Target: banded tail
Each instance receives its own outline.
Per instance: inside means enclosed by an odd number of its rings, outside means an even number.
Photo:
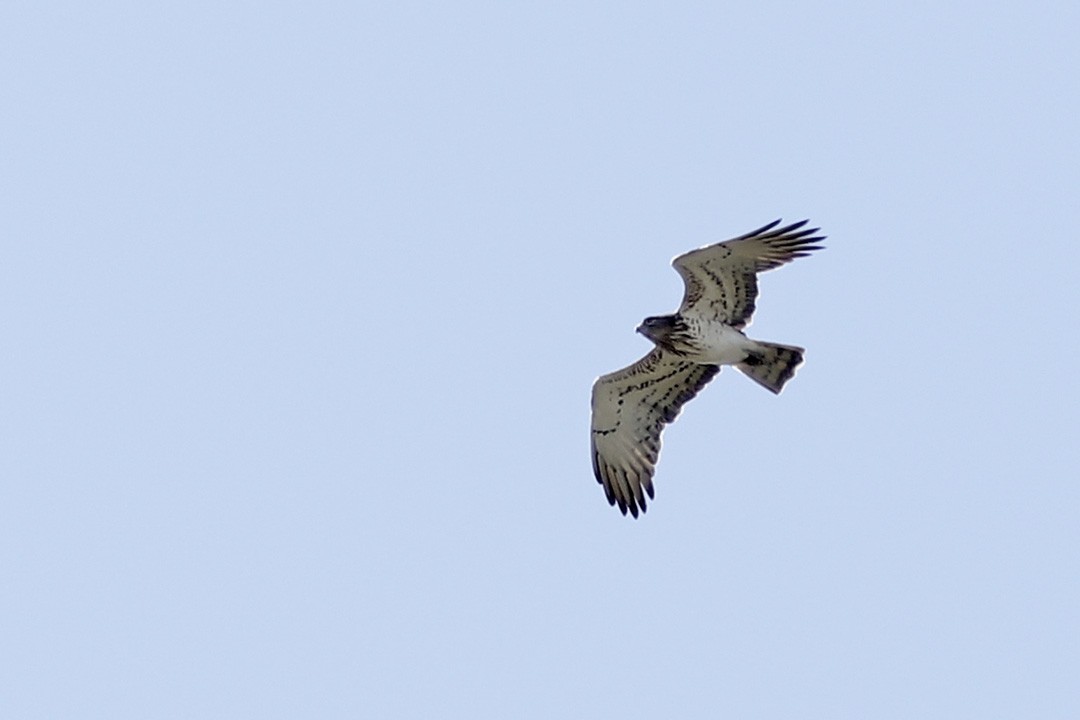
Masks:
[[[746,360],[736,365],[738,370],[763,387],[778,395],[786,383],[793,377],[797,368],[803,361],[803,348],[772,343],[758,342],[758,349],[752,352]]]

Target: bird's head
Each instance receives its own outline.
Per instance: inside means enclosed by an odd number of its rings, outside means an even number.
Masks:
[[[636,331],[640,333],[655,343],[664,345],[670,334],[676,330],[678,326],[677,318],[674,314],[664,316],[653,316],[645,318],[641,325],[637,327]]]

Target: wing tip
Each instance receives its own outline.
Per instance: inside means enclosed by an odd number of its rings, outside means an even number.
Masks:
[[[636,483],[624,471],[621,478],[617,469],[605,463],[601,466],[594,454],[594,468],[596,480],[604,488],[605,496],[610,506],[617,506],[623,516],[630,515],[636,519],[647,511],[646,493],[650,499],[654,498],[654,491],[650,477],[643,483],[635,473]]]

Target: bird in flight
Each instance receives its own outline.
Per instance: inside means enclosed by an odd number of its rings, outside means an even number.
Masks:
[[[683,405],[694,397],[725,365],[731,365],[772,393],[778,394],[803,360],[804,348],[749,339],[743,332],[755,309],[758,273],[771,270],[821,248],[818,228],[805,228],[806,220],[778,228],[780,219],[750,233],[680,255],[671,262],[684,281],[685,293],[676,314],[647,317],[636,330],[655,343],[652,351],[634,364],[596,379],[592,391],[591,451],[595,478],[604,488],[608,503],[635,517],[646,510],[646,497],[654,498],[653,475],[658,458],[663,427],[676,419]]]

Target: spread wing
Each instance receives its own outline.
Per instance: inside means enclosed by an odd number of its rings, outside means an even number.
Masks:
[[[651,500],[654,495],[652,477],[659,453],[663,426],[675,420],[684,404],[694,397],[720,370],[719,366],[690,363],[657,348],[631,366],[601,377],[594,383],[592,395],[592,456],[596,480],[603,485],[610,505],[617,503],[624,516],[628,511],[635,517],[646,510],[645,492]]]
[[[782,221],[778,220],[759,229],[736,238],[688,252],[675,258],[672,264],[684,281],[685,292],[679,311],[684,315],[700,314],[740,329],[748,324],[754,311],[757,294],[757,273],[773,269],[823,247],[816,244],[826,238],[816,235],[818,228],[805,228],[806,220],[775,229]]]

